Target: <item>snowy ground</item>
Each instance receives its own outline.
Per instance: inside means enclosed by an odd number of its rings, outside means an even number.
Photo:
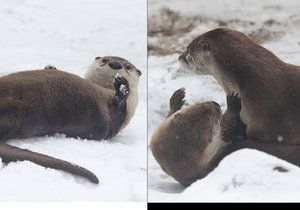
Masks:
[[[184,75],[177,60],[178,56],[176,52],[181,50],[195,37],[205,32],[220,26],[226,26],[246,33],[287,62],[300,65],[300,2],[295,0],[282,1],[278,0],[271,1],[231,0],[167,0],[163,1],[155,0],[149,0],[149,73],[149,95],[148,122],[149,140],[154,129],[167,113],[168,109],[168,100],[172,93],[179,88],[183,87],[187,89],[187,102],[191,104],[200,101],[214,100],[220,103],[224,111],[226,109],[225,94],[213,78],[209,76]],[[148,165],[148,188],[149,201],[299,201],[300,193],[299,168],[277,158],[255,150],[245,149],[234,153],[224,159],[214,171],[203,179],[196,182],[188,188],[183,187],[161,170],[149,150]],[[287,174],[272,169],[277,166],[281,166],[287,169]],[[161,7],[168,8],[161,11]]]
[[[51,137],[30,138],[20,141],[14,140],[9,143],[76,163],[89,169],[97,175],[100,181],[100,185],[93,185],[85,180],[60,171],[44,168],[29,162],[12,163],[0,169],[0,200],[5,201],[145,201],[147,173],[146,168],[146,127],[147,123],[146,114],[146,71],[147,67],[146,52],[146,1],[134,0],[119,1],[114,0],[0,0],[0,58],[0,75],[22,70],[41,68],[50,63],[61,69],[83,76],[88,67],[96,56],[117,55],[126,58],[138,67],[143,73],[140,83],[140,98],[137,111],[129,126],[122,131],[109,142],[88,141],[66,138],[62,135]]]

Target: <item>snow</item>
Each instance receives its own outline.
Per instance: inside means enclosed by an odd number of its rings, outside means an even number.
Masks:
[[[300,174],[299,168],[293,165],[261,152],[245,149],[234,153],[224,159],[218,167],[218,168],[205,178],[196,182],[188,188],[180,195],[180,199],[188,201],[198,200],[201,201],[263,201],[281,201],[285,200],[294,201],[299,201],[300,181],[298,178]],[[285,173],[273,169],[278,166],[282,166],[289,171]]]
[[[140,80],[139,95],[139,104],[135,114],[129,125],[116,136],[109,141],[90,141],[78,139],[67,138],[63,135],[22,139],[9,141],[10,144],[42,153],[73,162],[87,168],[96,174],[100,181],[99,185],[95,185],[87,181],[64,172],[45,168],[29,162],[20,162],[3,165],[0,170],[0,201],[146,201],[147,166],[146,145],[147,108],[146,103],[146,74],[147,67],[146,52],[146,1],[134,0],[119,1],[112,0],[0,0],[0,26],[1,30],[0,39],[0,75],[4,75],[15,71],[42,68],[49,64],[72,73],[83,76],[85,72],[96,56],[115,55],[126,58],[144,72]]]
[[[226,110],[226,100],[225,93],[216,81],[210,76],[193,75],[186,73],[177,60],[179,51],[198,35],[218,27],[225,22],[229,27],[247,33],[261,42],[263,46],[272,51],[283,60],[296,65],[300,65],[300,15],[299,10],[300,2],[295,0],[256,1],[246,0],[218,0],[214,1],[204,0],[167,0],[163,1],[155,0],[149,0],[149,26],[150,30],[149,45],[168,50],[166,51],[150,50],[148,64],[149,75],[148,83],[149,87],[148,94],[148,144],[154,130],[162,119],[167,115],[169,98],[174,91],[182,87],[186,87],[186,101],[190,104],[206,101],[213,100],[219,103],[224,111]],[[226,157],[215,170],[206,177],[185,188],[161,170],[151,153],[148,146],[148,201],[166,201],[171,202],[196,201],[299,201],[300,193],[300,184],[299,180],[300,168],[277,158],[255,150],[245,149],[236,152]],[[173,25],[166,15],[160,12],[162,7],[167,8],[176,13],[173,17],[177,18]],[[165,27],[174,34],[165,35],[161,33],[154,34]],[[284,173],[273,169],[279,166],[289,171]],[[184,29],[188,24],[192,24],[197,23],[189,30]]]
[[[122,84],[119,89],[123,95],[126,95],[127,91],[128,93],[126,86]]]

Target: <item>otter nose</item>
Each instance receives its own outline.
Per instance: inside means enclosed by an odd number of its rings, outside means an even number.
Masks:
[[[218,102],[213,101],[212,102],[213,104],[219,107],[221,106],[217,103]]]
[[[186,57],[184,51],[178,58],[179,61],[186,61]]]
[[[113,61],[114,62],[110,62],[108,65],[109,67],[115,70],[119,70],[123,68],[123,66],[118,62]]]

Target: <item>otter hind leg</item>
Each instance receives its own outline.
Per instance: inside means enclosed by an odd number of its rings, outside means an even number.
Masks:
[[[185,93],[185,88],[181,88],[179,89],[173,93],[173,94],[170,99],[169,104],[170,110],[168,115],[166,116],[168,117],[170,116],[177,111],[181,109],[185,102],[185,100],[184,100],[186,92]]]

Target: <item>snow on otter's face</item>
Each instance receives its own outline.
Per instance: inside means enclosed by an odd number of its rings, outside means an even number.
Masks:
[[[139,70],[131,63],[125,59],[119,57],[111,56],[107,56],[103,57],[96,57],[94,62],[92,63],[87,72],[85,76],[86,79],[109,89],[114,89],[113,84],[112,82],[116,75],[121,76],[122,76],[126,78],[131,86],[136,86],[138,83],[139,78],[142,74],[140,70]]]

